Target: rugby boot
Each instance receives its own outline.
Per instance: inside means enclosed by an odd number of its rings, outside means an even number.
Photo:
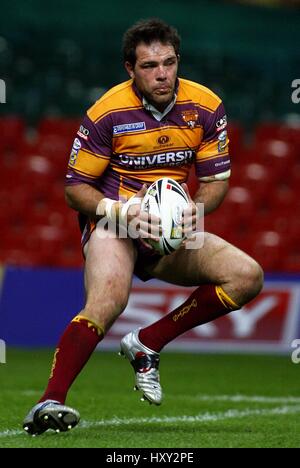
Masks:
[[[160,357],[158,353],[148,348],[141,343],[138,337],[139,330],[136,330],[129,333],[122,338],[120,345],[121,350],[119,355],[124,355],[130,362],[135,372],[135,390],[140,390],[143,394],[142,401],[146,400],[151,404],[160,405],[162,400],[162,390],[160,385],[159,366]]]
[[[64,405],[54,400],[46,400],[35,405],[24,419],[23,428],[27,433],[34,436],[41,434],[49,429],[53,429],[56,433],[68,431],[77,425],[80,419],[79,413],[74,409]]]

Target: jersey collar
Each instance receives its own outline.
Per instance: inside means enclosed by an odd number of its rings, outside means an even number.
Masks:
[[[163,112],[161,112],[158,110],[151,104],[147,101],[145,97],[142,98],[142,102],[144,107],[146,110],[151,112],[153,116],[157,121],[161,121],[170,111],[174,106],[177,98],[177,94],[174,93],[174,96],[172,100],[168,106],[167,106]]]

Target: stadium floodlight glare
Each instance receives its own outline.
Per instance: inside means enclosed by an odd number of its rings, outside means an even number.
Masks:
[[[0,339],[0,363],[5,364],[6,362],[6,344],[4,340]]]
[[[6,84],[4,80],[0,79],[0,103],[6,103]]]

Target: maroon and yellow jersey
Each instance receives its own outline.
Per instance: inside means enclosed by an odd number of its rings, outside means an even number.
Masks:
[[[223,179],[230,175],[230,161],[228,153],[228,139],[226,129],[226,117],[224,107],[219,97],[202,85],[183,79],[177,79],[176,98],[164,113],[156,112],[142,97],[131,80],[114,87],[101,97],[89,110],[75,138],[69,162],[66,184],[88,183],[101,191],[107,197],[115,199],[130,197],[139,190],[143,183],[149,184],[162,177],[170,177],[181,183],[186,181],[192,164],[196,164],[196,173],[200,180],[207,180],[212,177]]]

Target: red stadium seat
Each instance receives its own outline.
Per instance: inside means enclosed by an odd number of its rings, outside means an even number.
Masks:
[[[251,194],[254,203],[258,209],[262,209],[265,205],[269,205],[268,200],[269,199],[277,181],[277,175],[266,166],[258,163],[253,162],[244,165],[239,175],[239,181],[240,185],[248,190]]]
[[[238,217],[242,220],[246,220],[249,221],[254,212],[255,207],[252,195],[248,189],[241,186],[232,186],[229,190],[225,200],[222,206],[222,210],[226,211],[232,219]]]
[[[293,273],[300,273],[300,252],[290,251],[285,256],[283,260],[282,267],[282,271]]]
[[[38,126],[38,131],[40,135],[47,136],[61,136],[70,139],[75,138],[77,132],[81,123],[82,119],[74,118],[64,118],[44,117],[40,122]]]
[[[266,231],[260,232],[253,236],[253,247],[251,252],[253,256],[262,266],[265,271],[279,271],[282,267],[283,260],[285,255],[286,249],[285,237],[279,233],[275,231]]]
[[[24,138],[25,130],[25,124],[22,118],[15,116],[7,116],[5,117],[0,117],[0,133],[1,137],[0,140],[0,155],[3,151],[12,150],[18,151],[23,142]]]
[[[242,156],[241,156],[244,150],[244,129],[239,123],[235,122],[230,122],[227,127],[229,140],[230,141],[229,146],[229,153],[234,157],[236,161],[240,162],[242,160]]]
[[[80,232],[78,226],[77,219],[77,215],[72,218],[68,217],[70,222],[66,222],[63,228],[64,236],[63,241],[60,248],[55,257],[55,265],[63,267],[82,267],[84,262],[82,254],[81,244],[80,239]],[[68,211],[72,214],[71,210]]]
[[[22,249],[17,249],[15,248],[2,250],[0,247],[0,263],[4,263],[8,265],[17,266],[30,266],[30,267],[47,265],[47,259],[39,251],[35,252]]]
[[[286,183],[280,183],[275,189],[272,196],[273,208],[278,213],[284,213],[287,215],[289,212],[292,216],[294,212],[295,214],[296,205],[300,206],[299,205],[297,193]]]
[[[37,156],[47,158],[53,165],[56,169],[58,175],[66,172],[69,156],[71,150],[72,144],[72,137],[67,137],[63,135],[42,135],[37,138],[37,140],[26,146],[24,150],[24,157],[35,157]]]
[[[261,124],[256,128],[255,132],[254,139],[256,143],[260,143],[266,140],[272,139],[276,139],[285,141],[289,143],[300,144],[300,126],[294,125],[296,126],[286,124],[273,122],[274,123],[265,123]]]
[[[215,234],[227,240],[230,239],[230,234],[234,231],[235,227],[232,218],[231,214],[227,212],[227,210],[222,207],[219,210],[204,217],[204,230]]]
[[[61,267],[70,268],[81,268],[84,264],[84,260],[82,255],[81,248],[79,243],[76,243],[72,242],[65,243],[62,249],[59,253],[56,259],[57,265]]]
[[[49,184],[57,177],[57,173],[58,171],[56,166],[52,159],[46,157],[41,155],[32,155],[23,160],[20,166],[20,170],[22,170],[23,178],[30,181],[34,179],[38,179],[43,180],[44,183]]]
[[[272,139],[260,143],[255,146],[255,148],[259,155],[259,161],[264,164],[268,164],[273,170],[279,168],[288,172],[291,168],[296,158],[297,154],[297,149],[294,143],[289,142],[279,139]]]
[[[292,173],[290,178],[289,181],[295,192],[298,193],[298,197],[300,194],[300,157],[298,157],[297,161],[293,164]]]

